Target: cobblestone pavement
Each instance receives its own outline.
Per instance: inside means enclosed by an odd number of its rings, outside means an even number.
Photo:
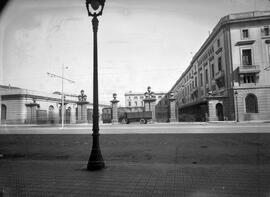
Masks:
[[[52,161],[30,160],[8,160],[2,159],[0,163],[0,187],[2,191],[1,196],[7,197],[8,196],[80,196],[131,196],[135,197],[144,196],[152,196],[156,197],[171,196],[203,197],[216,196],[220,197],[235,196],[254,197],[258,196],[263,197],[270,197],[270,165],[262,165],[258,166],[250,165],[209,165],[193,164],[185,165],[158,164],[124,163],[114,162],[106,163],[106,170],[91,172],[85,170],[86,166],[86,162],[76,161]]]
[[[270,197],[270,133],[208,134],[109,134],[100,136],[100,144],[107,168],[97,172],[90,172],[85,170],[92,143],[90,135],[0,135],[0,197],[49,196],[86,196],[145,197],[151,196],[156,197],[166,196],[171,197],[207,197],[211,196],[220,197],[238,196],[249,197]]]

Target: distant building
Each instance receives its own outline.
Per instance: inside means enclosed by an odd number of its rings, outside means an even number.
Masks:
[[[23,89],[16,87],[6,86],[0,85],[0,95],[2,100],[1,105],[1,124],[34,124],[45,123],[56,124],[61,123],[61,107],[62,103],[61,98],[61,93],[51,94],[42,92]],[[65,123],[77,123],[78,117],[78,110],[77,106],[78,100],[78,96],[74,95],[65,95],[65,102],[64,102],[66,110],[65,113]],[[92,121],[92,112],[93,106],[91,102],[87,106],[87,121],[90,122]],[[103,107],[109,107],[106,105],[100,105],[100,113]]]
[[[208,121],[237,120],[241,121],[256,120],[270,120],[270,73],[269,69],[270,61],[270,11],[266,12],[251,12],[227,15],[221,19],[207,39],[193,58],[190,64],[167,94],[174,91],[176,100],[176,108],[178,112],[178,120],[201,121]],[[168,105],[168,101],[169,95],[160,102],[160,106],[164,104]]]
[[[145,98],[144,92],[134,92],[130,91],[126,93],[125,94],[125,107],[143,107],[144,105],[144,101],[143,101]],[[156,103],[158,103],[158,101],[167,93],[159,92],[155,92],[156,99],[157,99]]]

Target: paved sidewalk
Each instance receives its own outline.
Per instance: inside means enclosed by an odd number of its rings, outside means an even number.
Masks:
[[[229,126],[259,126],[263,125],[266,126],[270,126],[270,120],[256,120],[252,121],[245,121],[241,122],[231,121],[221,121],[201,122],[169,122],[167,123],[159,122],[144,124],[135,123],[126,124],[118,123],[120,124],[104,123],[100,122],[99,124],[101,128],[114,127],[155,127],[159,126],[163,127],[163,126],[167,127],[174,126],[188,126],[186,127],[193,126],[216,126],[220,127]],[[60,128],[63,126],[60,124],[0,124],[0,128],[21,128],[25,127],[42,128],[48,128],[52,127],[56,128]],[[87,127],[91,128],[92,127],[91,123],[80,123],[76,124],[65,124],[64,128],[72,128],[76,127],[81,128]]]
[[[100,134],[126,134],[131,133],[136,134],[143,133],[141,134],[150,133],[270,133],[270,123],[247,123],[243,124],[235,123],[226,123],[192,124],[166,124],[158,123],[156,124],[133,124],[125,125],[121,124],[111,125],[112,124],[104,125],[100,125]],[[34,125],[30,126],[24,125],[25,126],[13,125],[5,126],[0,124],[0,135],[3,134],[88,134],[92,132],[92,125],[67,125],[63,128],[55,126],[41,125],[42,126]]]
[[[270,165],[263,165],[259,166],[249,165],[205,165],[193,164],[185,165],[155,164],[127,163],[112,162],[106,163],[107,167],[103,171],[90,172],[85,170],[86,166],[86,162],[76,161],[59,161],[23,160],[1,160],[0,165],[0,188],[2,188],[2,196],[31,196],[35,197],[42,196],[92,196],[96,197],[101,196],[139,196],[147,196],[160,197],[164,196],[173,197],[171,196],[204,197],[216,196],[220,197],[231,196],[270,197]]]

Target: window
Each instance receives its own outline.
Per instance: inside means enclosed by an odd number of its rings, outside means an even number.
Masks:
[[[135,101],[135,106],[137,106],[137,101]]]
[[[206,84],[208,84],[208,69],[205,69],[205,76]]]
[[[246,109],[246,113],[258,113],[258,106],[257,97],[253,94],[248,94],[246,98],[245,99]]]
[[[243,77],[243,83],[255,83],[255,75],[253,74],[245,74]]]
[[[203,86],[203,75],[204,74],[200,73],[200,86]]]
[[[245,65],[252,65],[252,54],[251,49],[243,49],[242,52],[242,64]]]
[[[134,99],[138,99],[138,97],[136,96],[134,96]]]
[[[217,46],[219,49],[220,45],[220,39],[218,39],[217,42]]]
[[[222,69],[222,60],[220,56],[218,59],[218,71],[221,71]]]
[[[212,77],[213,79],[215,75],[214,64],[211,65],[212,73]]]
[[[264,37],[265,36],[269,36],[269,26],[264,26],[262,32]]]
[[[243,29],[242,32],[242,38],[245,39],[249,38],[249,34],[248,29]]]
[[[129,106],[131,106],[131,102],[129,100],[128,105]]]
[[[141,106],[143,106],[143,101],[141,101]]]
[[[195,77],[195,87],[199,86],[197,84],[197,77]]]

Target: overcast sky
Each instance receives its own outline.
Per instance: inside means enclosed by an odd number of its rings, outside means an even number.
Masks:
[[[108,105],[114,91],[118,94],[122,107],[124,103],[124,93],[130,91],[137,92],[146,91],[147,86],[151,86],[153,91],[168,91],[188,65],[194,55],[206,39],[220,18],[230,13],[243,12],[257,10],[270,10],[270,0],[264,0],[127,0],[107,0],[105,6],[103,14],[100,18],[98,37],[99,59],[99,86],[100,102]],[[84,0],[13,0],[0,18],[0,43],[2,47],[0,53],[2,69],[3,84],[47,92],[61,91],[61,83],[59,79],[49,77],[46,72],[61,74],[61,64],[69,67],[65,72],[65,77],[75,80],[76,84],[65,83],[64,92],[78,94],[82,88],[88,96],[88,100],[92,102],[92,32],[91,19],[87,15]]]

